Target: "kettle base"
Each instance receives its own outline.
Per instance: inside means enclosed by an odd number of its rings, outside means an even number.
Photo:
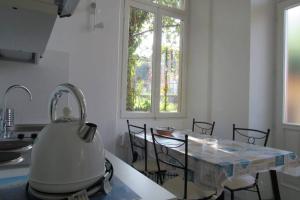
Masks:
[[[93,185],[98,182],[101,177],[103,177],[104,171],[102,174],[95,177],[84,180],[77,181],[66,183],[46,183],[46,181],[41,181],[30,178],[29,181],[30,186],[36,190],[44,193],[59,194],[74,193],[74,192],[83,190],[83,189],[91,187]]]
[[[28,199],[32,199],[31,196],[35,197],[35,199],[46,200],[58,200],[67,199],[75,194],[79,193],[77,192],[85,191],[89,197],[101,191],[102,192],[106,194],[107,194],[107,188],[105,188],[106,183],[111,181],[113,174],[113,167],[111,163],[108,159],[105,159],[105,166],[106,170],[105,171],[105,175],[97,180],[94,184],[82,190],[69,193],[50,193],[42,192],[36,189],[28,182],[26,186],[26,191]]]
[[[32,196],[38,199],[43,200],[54,200],[69,199],[67,198],[79,192],[81,191],[77,191],[72,193],[61,193],[57,194],[53,193],[47,193],[39,191],[34,188],[28,183],[27,182],[26,189],[27,194],[29,197],[29,199],[31,199],[30,196]],[[104,178],[102,178],[93,185],[83,190],[86,190],[88,196],[91,196],[103,190],[103,184]]]

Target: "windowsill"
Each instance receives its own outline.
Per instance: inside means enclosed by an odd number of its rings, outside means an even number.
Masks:
[[[130,116],[132,117],[128,117],[122,116],[124,117],[120,117],[120,119],[135,119],[139,120],[137,119],[144,120],[142,119],[147,120],[164,120],[179,119],[184,119],[188,118],[184,116],[180,116],[164,117],[136,117]],[[300,131],[300,128],[299,129]]]
[[[153,114],[147,113],[130,113],[124,112],[126,113],[121,113],[121,119],[152,119],[156,120],[157,119],[185,119],[187,117],[185,113],[181,112],[182,113],[160,113],[159,115],[155,116]]]
[[[295,124],[287,123],[283,123],[282,125],[283,129],[295,130],[300,131],[300,124]]]

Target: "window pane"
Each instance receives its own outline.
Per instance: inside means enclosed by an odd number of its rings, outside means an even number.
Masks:
[[[162,19],[162,28],[161,61],[161,70],[160,93],[160,112],[179,112],[179,81],[181,61],[181,20],[175,18],[164,16]]]
[[[147,112],[151,111],[152,102],[151,101],[151,94],[152,72],[152,61],[153,47],[154,33],[153,29],[154,25],[154,14],[137,8],[131,7],[130,10],[129,35],[128,50],[128,57],[127,80],[127,88],[126,111],[136,111]]]
[[[166,6],[174,8],[183,9],[185,8],[185,0],[151,0],[155,3]]]
[[[291,123],[295,123],[300,124],[300,6],[287,10],[286,15],[286,45],[286,59],[285,63],[286,63],[285,69],[286,73],[286,91],[285,102],[286,122]]]

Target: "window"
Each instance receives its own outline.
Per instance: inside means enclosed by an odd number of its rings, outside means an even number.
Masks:
[[[152,0],[153,3],[158,3],[156,4],[162,5],[173,8],[184,9],[185,7],[185,1],[183,0]]]
[[[285,26],[285,37],[284,44],[285,48],[284,65],[285,78],[284,107],[284,122],[288,124],[300,124],[300,6],[296,6],[285,10]]]
[[[122,84],[122,116],[127,117],[147,117],[180,116],[184,113],[183,88],[184,60],[185,10],[185,0],[126,0],[125,7],[124,40]]]

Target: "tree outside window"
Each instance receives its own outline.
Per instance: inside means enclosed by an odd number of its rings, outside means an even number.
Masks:
[[[127,65],[126,100],[126,112],[151,112],[155,101],[159,101],[159,108],[157,108],[159,112],[180,112],[180,99],[182,56],[182,30],[183,25],[182,20],[178,18],[157,14],[161,12],[153,12],[139,8],[134,6],[130,6],[129,20],[128,45]],[[171,7],[182,8],[184,4],[184,0],[156,0],[152,2]],[[156,78],[153,72],[154,67],[160,71],[160,76]],[[153,86],[159,88],[159,96],[155,95]],[[157,28],[157,21],[160,20],[161,27]],[[159,56],[160,63],[155,62]],[[158,42],[157,38],[162,38]],[[160,82],[155,83],[156,79]],[[156,51],[160,48],[160,52]]]

